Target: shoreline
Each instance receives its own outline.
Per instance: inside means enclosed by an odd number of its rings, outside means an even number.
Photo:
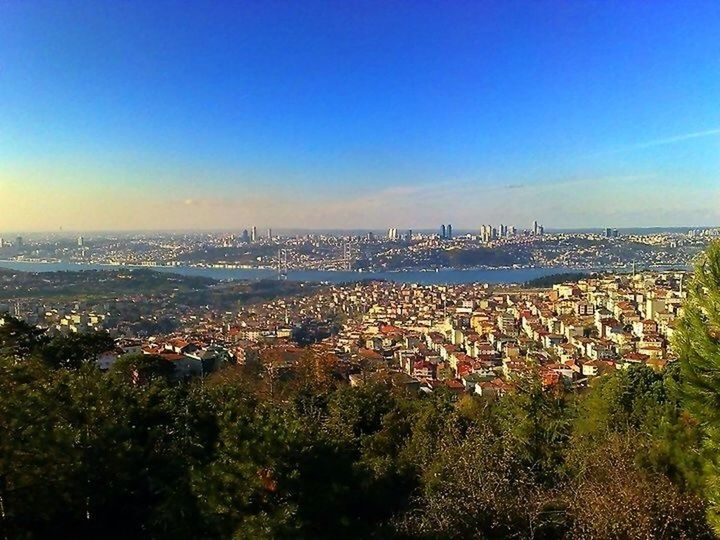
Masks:
[[[288,272],[351,273],[356,274],[419,273],[465,272],[472,271],[500,271],[543,270],[557,269],[564,271],[586,271],[591,272],[632,270],[632,263],[620,265],[606,266],[589,265],[567,266],[557,265],[544,266],[530,265],[446,267],[429,268],[421,267],[412,267],[396,269],[349,269],[291,268]],[[42,259],[32,260],[0,259],[0,268],[4,265],[62,265],[76,267],[99,267],[111,269],[123,268],[138,269],[158,269],[167,270],[176,269],[229,270],[278,273],[276,268],[267,266],[259,266],[208,264],[169,264],[147,263],[67,261],[57,259],[53,260]],[[679,270],[692,268],[692,264],[638,264],[638,270],[666,270],[675,269]]]
[[[290,270],[284,278],[291,281],[330,283],[346,283],[373,280],[383,280],[409,284],[439,285],[479,283],[496,284],[522,284],[531,280],[556,274],[601,272],[628,273],[631,267],[551,267],[499,268],[448,268],[437,271],[431,270],[394,270],[365,272],[332,270]],[[100,271],[111,271],[121,269],[142,269],[187,276],[205,277],[221,281],[231,281],[246,280],[253,281],[278,279],[277,270],[264,268],[237,268],[190,266],[121,265],[96,263],[40,262],[0,260],[0,268],[19,271],[43,273],[48,272],[95,270]],[[688,271],[689,267],[662,265],[655,267],[644,267],[640,270],[653,271]]]

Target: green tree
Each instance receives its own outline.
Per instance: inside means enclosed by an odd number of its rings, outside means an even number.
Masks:
[[[22,360],[0,359],[0,478],[0,525],[7,538],[42,538],[52,536],[122,538],[133,536],[196,537],[203,531],[195,526],[200,522],[195,497],[191,491],[187,471],[199,461],[197,449],[203,441],[212,440],[212,430],[197,428],[200,415],[192,414],[185,389],[156,382],[152,385],[135,386],[107,377],[92,366],[85,366],[77,370],[53,370],[42,360],[30,358]]]
[[[110,370],[110,377],[116,380],[134,384],[143,384],[158,380],[168,381],[174,373],[174,366],[170,362],[159,356],[155,355],[147,355],[140,353],[123,355],[117,360]]]
[[[114,341],[110,335],[104,332],[90,332],[88,333],[78,333],[64,334],[54,337],[41,348],[41,357],[53,368],[79,369],[83,364],[94,361],[99,355],[114,348]]]
[[[47,534],[55,527],[59,530],[74,531],[80,520],[77,474],[82,460],[74,445],[77,434],[66,417],[67,375],[54,373],[41,361],[29,357],[20,361],[14,358],[0,358],[0,491],[0,519],[4,538],[30,538]]]
[[[708,518],[715,531],[720,535],[720,241],[711,244],[696,265],[694,276],[688,288],[688,296],[683,308],[674,341],[674,345],[680,356],[687,405],[692,413],[699,421],[705,437],[704,441],[706,465],[705,492],[709,507]]]
[[[530,467],[536,480],[541,483],[551,484],[562,464],[564,448],[570,436],[572,411],[568,405],[563,389],[545,389],[537,378],[533,378],[519,382],[517,391],[503,397],[497,407],[502,440],[507,450],[513,452],[520,461]]]
[[[7,315],[0,315],[0,356],[4,357],[25,358],[40,349],[47,340],[43,330],[37,328],[17,318]]]

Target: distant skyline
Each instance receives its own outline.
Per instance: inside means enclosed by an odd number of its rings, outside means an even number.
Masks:
[[[532,1],[436,2],[427,1],[163,2],[7,0],[0,4],[0,231],[65,231],[281,228],[334,229],[434,228],[449,222],[459,231],[502,222],[528,228],[535,218],[548,228],[711,226],[720,223],[720,3],[707,1],[661,2]]]

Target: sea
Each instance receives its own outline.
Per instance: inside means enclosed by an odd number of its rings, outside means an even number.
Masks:
[[[292,281],[329,283],[344,283],[368,280],[384,280],[402,283],[415,283],[424,285],[437,284],[454,284],[477,283],[500,284],[521,284],[536,278],[554,274],[578,272],[591,272],[595,270],[561,267],[531,267],[525,268],[457,269],[441,269],[437,271],[412,270],[406,271],[377,271],[371,272],[304,270],[290,271],[285,278]],[[45,272],[99,270],[118,270],[128,268],[141,268],[187,276],[201,276],[223,281],[279,279],[276,270],[266,269],[215,268],[188,266],[145,266],[141,267],[67,262],[46,262],[0,261],[0,268],[31,272]],[[628,272],[630,268],[615,268],[611,270]]]

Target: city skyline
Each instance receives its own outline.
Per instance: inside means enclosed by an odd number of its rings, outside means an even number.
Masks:
[[[720,90],[720,8],[712,3],[506,3],[319,3],[207,4],[158,2],[143,6],[118,3],[5,2],[0,11],[0,231],[237,230],[247,226],[313,229],[435,229],[439,223],[452,223],[456,230],[477,230],[484,223],[512,223],[525,228],[536,219],[550,229],[709,226],[720,223],[720,113],[712,99]]]

